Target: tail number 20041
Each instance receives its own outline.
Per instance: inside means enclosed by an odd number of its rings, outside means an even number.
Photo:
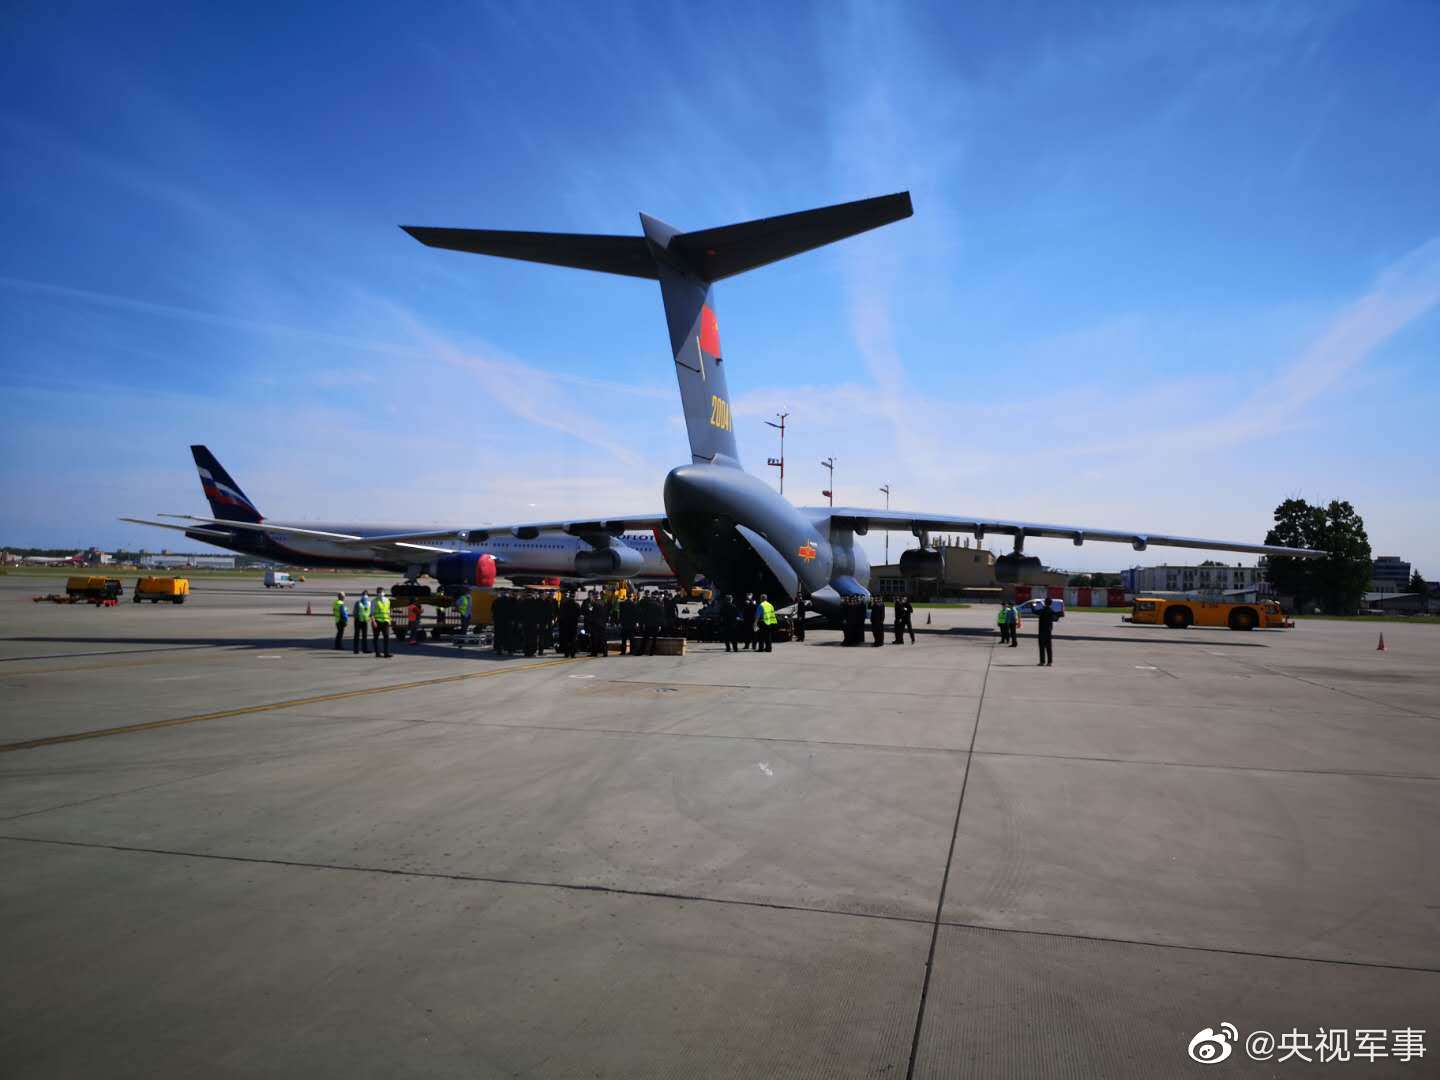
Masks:
[[[727,431],[732,430],[731,410],[728,402],[716,395],[712,395],[711,404],[710,424],[715,427]]]

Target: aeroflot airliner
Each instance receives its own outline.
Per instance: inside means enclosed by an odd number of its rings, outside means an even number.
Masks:
[[[312,567],[392,570],[412,581],[425,573],[447,586],[493,584],[497,575],[509,578],[556,577],[563,579],[639,579],[672,582],[676,577],[659,537],[652,532],[577,531],[577,535],[528,535],[524,529],[502,537],[487,533],[482,543],[470,544],[466,530],[399,526],[284,522],[264,519],[254,504],[204,445],[190,447],[213,517],[161,514],[184,524],[125,517],[120,520],[179,531],[191,539],[285,564]]]

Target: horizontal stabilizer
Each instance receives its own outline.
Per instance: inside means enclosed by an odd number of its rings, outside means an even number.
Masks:
[[[670,235],[664,249],[671,258],[704,282],[718,281],[911,216],[914,212],[909,192],[899,193],[697,231]],[[435,227],[401,226],[409,235],[430,247],[650,279],[660,276],[645,237]]]
[[[431,247],[650,279],[658,278],[657,268],[643,237],[431,227],[401,226],[407,233],[424,244]]]
[[[912,216],[913,208],[909,192],[900,193],[677,235],[670,240],[668,252],[680,256],[699,277],[712,283]]]

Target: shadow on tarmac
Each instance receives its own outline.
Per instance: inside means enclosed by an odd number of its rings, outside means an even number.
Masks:
[[[1177,636],[1126,636],[1071,634],[1058,631],[1053,634],[1055,641],[1089,641],[1109,643],[1121,643],[1154,644],[1197,647],[1268,648],[1267,642],[1254,640],[1217,640],[1211,637],[1197,638],[1185,638]],[[954,627],[944,628],[920,626],[914,629],[916,637],[948,637],[987,638],[998,643],[997,633],[991,628]],[[1035,641],[1034,635],[1021,632],[1019,648]],[[841,640],[814,642],[823,646],[843,646]],[[1217,633],[1236,634],[1226,628],[1215,628]],[[1166,635],[1178,634],[1166,628],[1156,628]],[[887,627],[886,644],[893,644]],[[871,643],[868,632],[864,646],[869,647]]]
[[[121,655],[200,650],[210,648],[229,648],[262,651],[280,649],[302,649],[321,652],[337,652],[354,655],[350,635],[346,636],[343,649],[333,649],[333,635],[323,637],[255,639],[251,638],[191,637],[186,638],[69,636],[17,636],[0,639],[11,642],[155,646],[151,648],[121,648],[99,651],[0,658],[0,663],[54,659],[66,659],[102,655]],[[392,655],[463,656],[494,661],[527,658],[522,655],[497,655],[492,649],[469,646],[460,649],[452,644],[425,642],[413,646],[392,640]],[[553,658],[560,655],[548,649],[544,658]]]

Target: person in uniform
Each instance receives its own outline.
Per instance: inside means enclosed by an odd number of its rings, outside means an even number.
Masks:
[[[586,602],[585,621],[590,657],[604,657],[606,650],[606,616],[603,602],[593,595]]]
[[[758,634],[757,651],[773,652],[773,634],[778,621],[774,607],[770,602],[767,595],[762,594],[758,603],[757,630]]]
[[[1053,666],[1053,654],[1052,635],[1055,618],[1055,613],[1048,599],[1042,606],[1038,614],[1038,628],[1037,637],[1039,652],[1039,666]]]
[[[727,653],[739,651],[738,635],[738,612],[732,595],[726,594],[722,599],[718,609],[719,631],[725,645],[725,649]]]
[[[352,615],[354,623],[353,638],[353,652],[358,655],[362,650],[368,654],[370,650],[369,639],[369,632],[371,613],[371,601],[367,590],[363,590],[353,606]]]
[[[390,644],[392,619],[390,598],[386,595],[383,587],[377,587],[376,595],[371,607],[372,625],[372,634],[374,645],[374,656],[381,658],[382,638],[384,649],[383,658],[390,658],[391,654]]]
[[[1008,644],[1009,630],[1007,604],[1002,603],[997,612],[996,622],[1000,637],[999,644],[1003,645]]]
[[[654,655],[656,643],[664,620],[664,612],[660,600],[652,593],[647,593],[640,604],[640,619],[643,636],[640,645],[639,655]]]
[[[580,607],[575,598],[573,592],[567,592],[560,605],[558,616],[559,647],[565,657],[575,658],[580,612]]]
[[[637,631],[638,605],[633,595],[627,593],[626,598],[620,602],[618,617],[620,629],[620,655],[634,654],[637,646]]]
[[[797,589],[794,620],[794,641],[803,643],[805,639],[805,618],[807,606],[803,588]]]
[[[519,611],[524,655],[528,657],[534,657],[538,648],[539,628],[541,614],[536,595],[528,591],[522,598]]]
[[[418,644],[423,612],[422,608],[417,599],[412,599],[406,608],[406,612],[408,628],[408,644]]]
[[[896,601],[894,607],[894,629],[895,635],[894,644],[904,644],[903,633],[908,632],[912,645],[915,640],[912,622],[913,614],[913,606],[906,595],[902,594]]]
[[[334,649],[339,650],[343,649],[343,639],[349,616],[345,593],[340,591],[332,605],[332,609],[335,621],[336,631],[334,642]]]
[[[876,595],[871,597],[870,614],[870,623],[873,640],[872,647],[883,647],[884,640],[885,604],[880,596]]]
[[[680,619],[679,610],[679,601],[675,592],[666,592],[664,598],[664,610],[665,616],[664,629],[666,634],[672,636],[678,636]]]
[[[854,646],[864,645],[865,625],[867,611],[863,598],[855,595],[848,598],[849,606],[850,644]]]
[[[1022,625],[1021,615],[1019,609],[1011,603],[1007,608],[1007,620],[1009,628],[1009,647],[1018,647],[1018,632]]]
[[[467,589],[458,598],[455,605],[459,620],[459,635],[467,634],[472,612],[472,598],[470,593]]]

